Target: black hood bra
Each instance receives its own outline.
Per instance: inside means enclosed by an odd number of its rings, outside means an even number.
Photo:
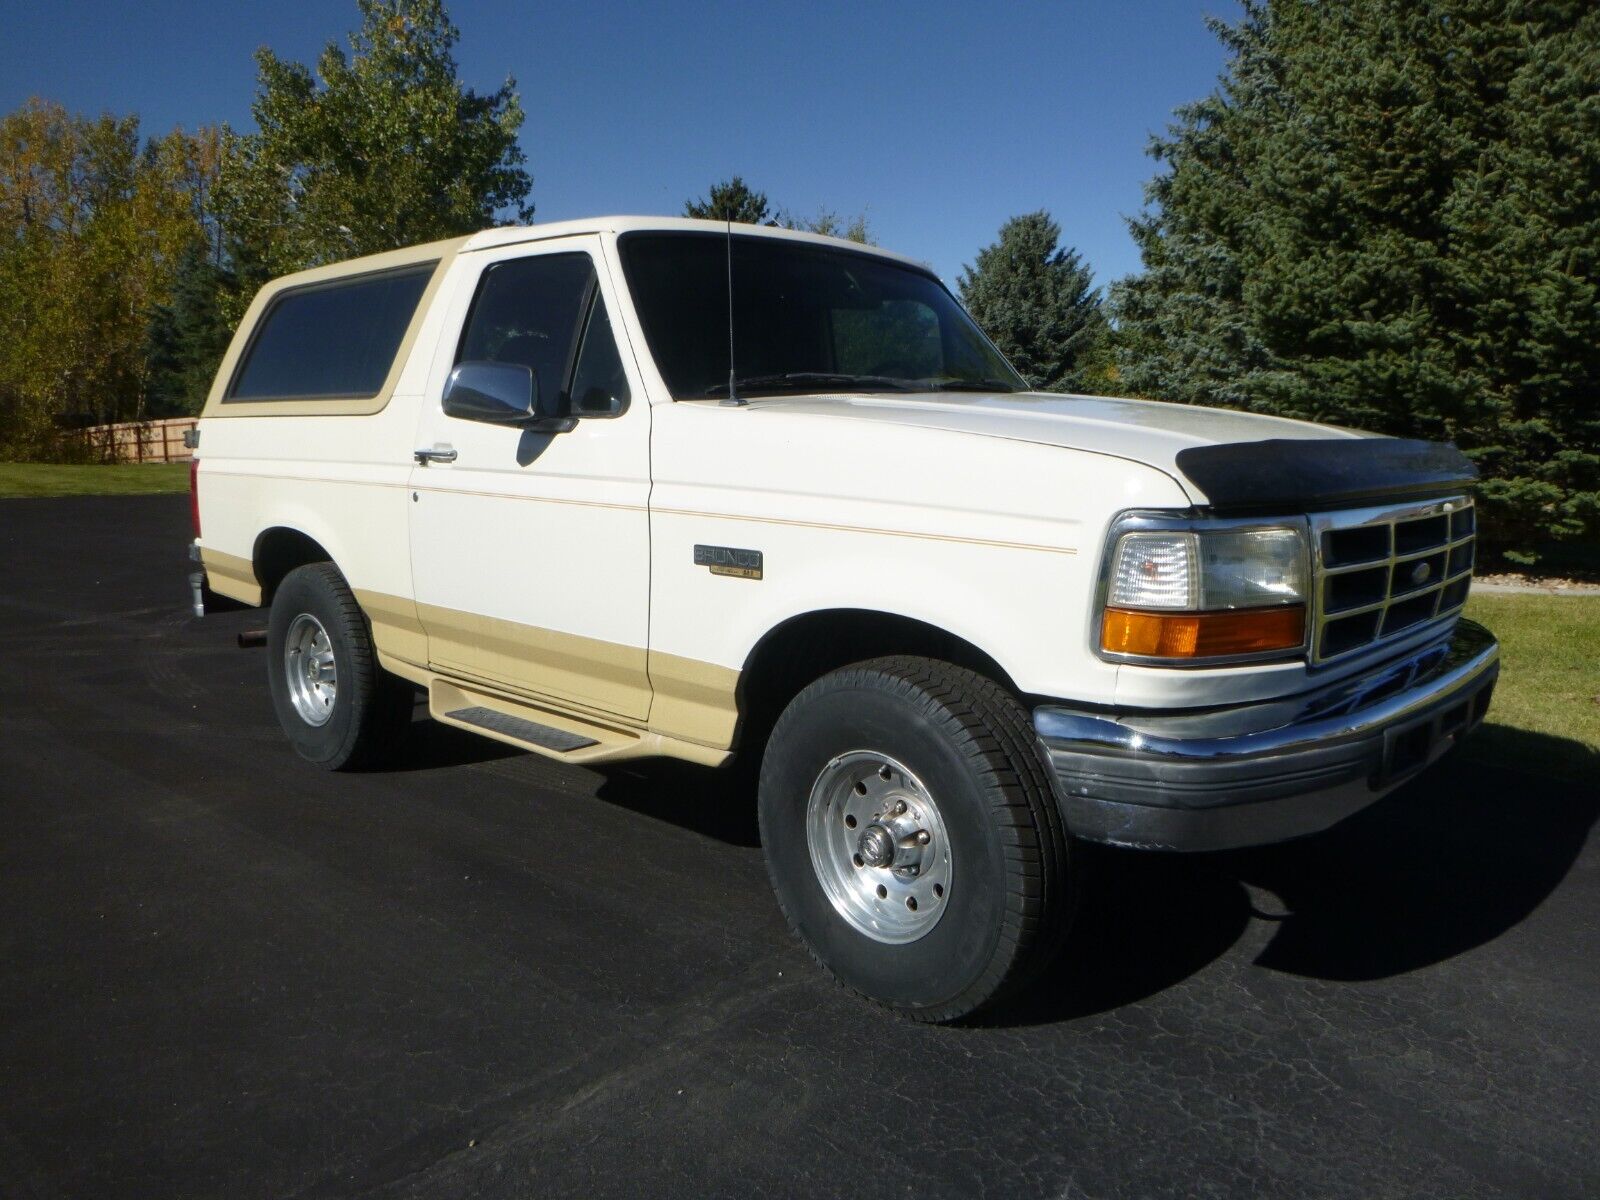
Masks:
[[[1478,471],[1467,457],[1449,443],[1381,437],[1299,440],[1276,439],[1185,448],[1174,456],[1179,471],[1206,495],[1209,507],[1219,512],[1312,511],[1413,499],[1466,489],[1478,480]]]

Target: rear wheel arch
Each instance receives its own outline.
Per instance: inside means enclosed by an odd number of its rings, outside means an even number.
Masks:
[[[300,530],[286,526],[274,526],[263,531],[256,539],[252,554],[252,565],[261,590],[261,602],[263,606],[269,605],[278,587],[289,573],[299,567],[319,562],[334,562],[334,556],[314,538]]]

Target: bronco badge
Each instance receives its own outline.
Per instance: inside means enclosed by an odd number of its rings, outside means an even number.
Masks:
[[[709,567],[711,574],[758,580],[763,579],[763,553],[758,550],[702,545],[696,544],[693,549],[695,565]]]

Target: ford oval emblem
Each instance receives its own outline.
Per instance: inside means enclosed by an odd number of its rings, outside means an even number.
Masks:
[[[1432,573],[1431,563],[1422,560],[1414,566],[1410,574],[1410,581],[1413,586],[1420,586],[1428,581]]]

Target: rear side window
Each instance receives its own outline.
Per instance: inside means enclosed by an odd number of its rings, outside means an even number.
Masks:
[[[275,299],[261,320],[226,398],[227,402],[314,399],[365,399],[379,394],[435,265],[430,263],[288,290]]]

